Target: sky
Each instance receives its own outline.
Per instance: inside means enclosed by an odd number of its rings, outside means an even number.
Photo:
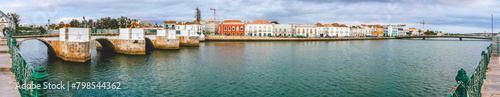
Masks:
[[[189,21],[191,22],[195,20],[195,8],[201,9],[202,20],[214,19],[214,12],[210,8],[217,9],[215,19],[219,21],[233,19],[244,21],[264,20],[275,21],[282,23],[295,24],[336,23],[345,24],[351,26],[362,24],[379,24],[383,25],[394,24],[405,24],[411,27],[418,28],[422,28],[421,22],[424,20],[429,23],[437,23],[440,25],[425,25],[425,29],[442,31],[446,33],[491,33],[491,15],[493,14],[494,32],[500,32],[500,5],[500,0],[0,0],[0,10],[6,13],[16,13],[20,15],[20,24],[34,24],[43,25],[47,24],[49,18],[51,23],[57,24],[61,21],[68,23],[73,19],[82,20],[83,16],[94,21],[102,17],[108,17],[117,18],[121,16],[149,21],[160,24],[167,20],[182,21]]]

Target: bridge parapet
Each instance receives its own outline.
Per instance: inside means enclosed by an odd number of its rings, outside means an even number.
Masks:
[[[140,28],[120,28],[120,32],[119,37],[118,39],[108,39],[114,44],[114,48],[117,53],[127,54],[132,55],[145,55],[146,53],[146,45],[145,40],[144,29]]]
[[[156,49],[179,49],[179,40],[180,39],[176,38],[176,31],[174,30],[158,30],[157,32],[156,39],[154,40],[152,40],[154,45]]]
[[[60,28],[59,40],[55,41],[56,40],[51,40],[45,41],[49,44],[50,44],[54,51],[56,56],[66,61],[77,62],[85,62],[89,60],[91,55],[90,52],[90,28]]]
[[[194,31],[188,30],[181,30],[180,33],[179,37],[178,35],[179,41],[180,46],[199,46],[199,37]]]

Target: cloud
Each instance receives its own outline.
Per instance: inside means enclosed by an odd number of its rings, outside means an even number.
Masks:
[[[135,0],[26,0],[10,0],[3,3],[0,9],[5,12],[14,12],[21,15],[21,23],[40,24],[46,24],[48,18],[53,23],[59,23],[59,21],[69,22],[72,18],[79,19],[84,16],[97,19],[101,17],[112,17],[116,18],[122,16],[150,21],[160,24],[165,20],[186,21],[193,21],[196,7],[200,8],[202,15],[202,19],[214,18],[213,11],[209,10],[211,8],[217,8],[216,16],[216,20],[236,19],[244,21],[263,20],[278,21],[284,23],[302,24],[327,23],[342,23],[350,25],[365,24],[416,24],[417,29],[421,27],[418,23],[424,20],[427,22],[440,23],[439,27],[431,28],[434,30],[439,30],[445,32],[482,32],[486,29],[490,29],[490,14],[500,13],[500,2],[496,0],[143,0],[139,1]],[[495,17],[495,21],[500,19]]]

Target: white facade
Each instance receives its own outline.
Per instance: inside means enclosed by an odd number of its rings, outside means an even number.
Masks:
[[[292,36],[293,32],[293,25],[291,24],[273,24],[274,28],[274,31],[273,32],[275,36]]]
[[[273,35],[273,25],[271,24],[245,24],[246,28],[245,35],[258,36],[266,36]]]
[[[333,36],[340,37],[350,36],[351,32],[349,27],[325,27],[327,28],[327,32],[329,36]]]
[[[0,37],[3,37],[4,36],[3,33],[3,29],[6,28],[10,27],[9,23],[10,21],[7,16],[1,16],[0,21],[0,30],[2,33],[0,33]]]
[[[327,31],[326,27],[322,26],[317,26],[316,30],[317,29],[315,36],[319,36],[323,35],[323,37],[326,36]]]
[[[397,25],[387,25],[383,26],[384,31],[383,32],[385,36],[390,37],[398,36],[398,32],[396,26]]]
[[[309,37],[314,37],[317,33],[316,34],[317,30],[317,27],[313,25],[297,25],[296,24],[295,29],[297,33],[297,35],[299,35]]]
[[[144,40],[145,35],[144,33],[144,29],[142,28],[120,28],[119,39],[132,40]]]
[[[59,34],[59,39],[60,41],[64,41],[79,42],[90,41],[90,28],[60,28],[62,29],[58,31],[63,34]],[[68,29],[68,31],[67,33],[65,29]],[[69,36],[66,36],[67,35]]]

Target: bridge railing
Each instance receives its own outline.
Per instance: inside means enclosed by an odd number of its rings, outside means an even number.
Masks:
[[[119,29],[91,29],[91,33],[119,33]]]
[[[480,97],[481,95],[481,91],[484,80],[486,77],[486,72],[489,62],[492,52],[492,45],[490,44],[487,48],[487,50],[482,52],[481,55],[481,59],[479,63],[476,67],[473,73],[470,77],[466,75],[466,73],[463,69],[458,72],[459,73],[456,77],[457,84],[455,86],[448,95],[448,97]]]
[[[40,84],[41,88],[34,89],[32,88],[18,88],[19,93],[24,97],[27,96],[45,96],[47,93],[46,89],[42,89],[44,88],[42,84],[48,80],[48,75],[43,67],[39,66],[35,68],[33,66],[26,62],[19,49],[17,49],[16,43],[17,43],[16,39],[12,38],[12,35],[7,29],[6,34],[7,32],[7,37],[6,37],[9,50],[9,54],[11,55],[12,63],[11,72],[13,72],[15,76],[15,78],[19,85],[25,85],[27,86],[31,84]]]

